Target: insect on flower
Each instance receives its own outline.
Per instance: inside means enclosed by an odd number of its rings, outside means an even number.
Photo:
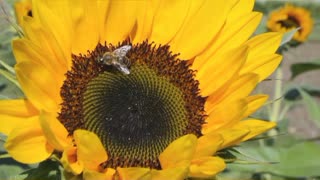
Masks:
[[[106,65],[110,65],[116,67],[118,70],[127,75],[130,74],[129,65],[130,67],[130,60],[126,55],[131,48],[131,46],[129,45],[125,45],[116,49],[112,52],[105,52],[101,58],[99,58],[99,62],[100,62]]]

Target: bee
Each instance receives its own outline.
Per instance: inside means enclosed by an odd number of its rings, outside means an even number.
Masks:
[[[126,55],[131,48],[131,46],[129,45],[125,45],[116,49],[112,52],[106,52],[99,58],[99,62],[100,62],[106,65],[110,65],[115,67],[121,72],[127,75],[130,74],[129,65],[130,67],[130,60]]]

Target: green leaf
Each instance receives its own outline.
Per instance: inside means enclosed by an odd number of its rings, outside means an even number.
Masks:
[[[307,107],[307,110],[312,119],[319,128],[320,128],[320,106],[314,98],[309,94],[305,91],[301,89],[299,89],[299,91],[303,99],[303,100]]]
[[[45,180],[61,180],[62,178],[62,174],[59,163],[56,161],[51,160],[47,160],[45,161],[40,163],[38,167],[33,169],[28,170],[22,173],[23,174],[28,176],[24,179],[27,180],[40,180],[38,179]]]
[[[299,75],[303,73],[308,72],[313,70],[317,70],[320,69],[320,59],[318,59],[313,62],[301,63],[292,64],[290,68],[291,70],[292,76],[291,74],[291,79],[293,79]]]
[[[286,148],[281,150],[280,155],[280,164],[275,165],[275,166],[270,169],[272,173],[274,173],[285,176],[298,177],[307,177],[320,176],[320,158],[319,154],[320,150],[320,145],[316,143],[310,142],[303,142],[290,147],[291,148]]]
[[[290,140],[290,143],[286,142],[284,143],[279,141],[278,137],[276,141],[277,143],[272,146],[259,146],[251,142],[243,143],[242,146],[236,148],[239,153],[233,152],[235,156],[239,159],[246,160],[253,164],[239,164],[233,163],[227,165],[229,170],[232,172],[240,172],[243,174],[259,174],[268,173],[272,174],[272,178],[272,179],[276,179],[273,176],[284,177],[298,178],[307,177],[311,177],[320,176],[320,158],[319,154],[320,150],[320,145],[316,143],[312,142],[301,142],[301,140]],[[282,136],[284,142],[285,141],[293,137],[288,135],[289,136]],[[252,162],[256,161],[256,165],[252,163]],[[271,163],[276,162],[278,163]]]
[[[280,46],[282,46],[286,44],[291,41],[294,35],[300,28],[301,27],[297,28],[296,28],[292,30],[285,33],[284,34],[282,38],[282,40],[280,44]]]

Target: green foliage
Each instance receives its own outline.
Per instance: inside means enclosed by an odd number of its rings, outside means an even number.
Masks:
[[[40,180],[38,179],[45,180],[62,180],[62,173],[60,165],[57,161],[49,160],[48,160],[41,162],[38,166],[38,167],[28,170],[22,173],[22,175],[26,175],[27,176],[23,179],[26,180]]]
[[[301,89],[299,91],[301,94],[304,102],[310,115],[312,120],[314,120],[315,124],[320,128],[320,106],[312,96],[308,93]]]
[[[320,70],[320,59],[314,61],[313,62],[301,63],[296,63],[291,65],[291,70],[292,76],[291,74],[291,79],[293,79],[299,75],[300,75],[307,72],[315,70]]]
[[[319,154],[320,150],[320,145],[314,142],[308,142],[294,139],[289,135],[280,138],[276,138],[275,142],[272,146],[262,145],[256,142],[243,143],[241,146],[236,148],[238,152],[233,151],[234,155],[243,160],[243,162],[247,162],[247,164],[242,163],[240,164],[235,163],[229,164],[226,172],[221,175],[222,179],[226,178],[235,179],[253,178],[255,176],[265,176],[267,173],[272,179],[292,179],[316,177],[320,176],[320,158]]]

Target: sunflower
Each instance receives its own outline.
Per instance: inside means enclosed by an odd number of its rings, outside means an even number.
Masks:
[[[310,12],[306,9],[302,7],[297,7],[293,5],[287,4],[284,7],[272,12],[269,17],[267,24],[267,28],[271,31],[278,32],[287,32],[294,29],[299,28],[300,28],[294,35],[293,40],[297,41],[298,42],[302,42],[306,41],[313,28],[313,21],[311,17]]]
[[[259,23],[262,16],[259,12],[251,12],[254,2],[250,0],[202,1],[97,1],[90,0],[72,1],[49,1],[33,0],[32,5],[32,16],[23,16],[22,26],[25,36],[13,41],[13,49],[16,60],[15,71],[26,98],[0,101],[0,131],[8,136],[5,147],[9,154],[19,162],[32,163],[44,161],[54,154],[61,162],[66,170],[87,179],[110,179],[114,178],[127,179],[183,179],[189,177],[205,178],[214,176],[226,167],[224,160],[216,155],[218,151],[254,137],[274,127],[274,123],[247,117],[263,105],[268,96],[263,94],[249,95],[255,86],[272,73],[281,61],[281,56],[275,53],[283,35],[275,32],[262,34],[249,39]]]

